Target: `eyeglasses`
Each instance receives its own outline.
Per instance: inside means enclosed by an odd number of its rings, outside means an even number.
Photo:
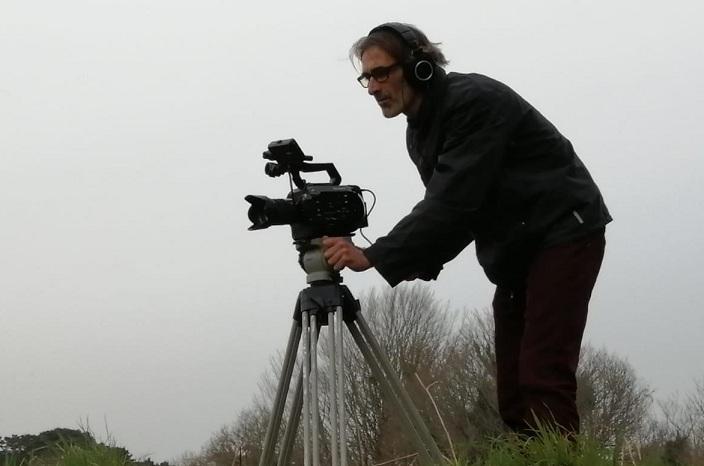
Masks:
[[[388,66],[380,66],[373,69],[369,72],[362,73],[357,79],[361,86],[365,88],[368,88],[371,77],[380,83],[386,81],[393,70],[401,64],[395,63]]]

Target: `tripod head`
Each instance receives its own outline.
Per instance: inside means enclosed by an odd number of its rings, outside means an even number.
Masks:
[[[342,283],[342,278],[339,272],[334,270],[326,261],[322,244],[322,238],[315,238],[310,240],[296,241],[296,248],[299,252],[299,265],[307,272],[307,284],[328,283]]]

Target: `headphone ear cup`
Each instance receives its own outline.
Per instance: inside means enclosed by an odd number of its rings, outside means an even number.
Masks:
[[[414,69],[413,74],[414,78],[421,83],[426,83],[432,79],[434,74],[434,67],[432,61],[425,58],[423,58],[414,61]]]
[[[413,58],[404,65],[403,69],[406,80],[413,86],[417,88],[427,87],[434,76],[435,70],[432,60],[424,56],[417,58]]]

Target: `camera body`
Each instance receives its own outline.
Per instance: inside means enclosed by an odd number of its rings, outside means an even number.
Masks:
[[[247,215],[252,222],[248,230],[257,230],[267,228],[272,225],[290,225],[294,241],[298,242],[307,241],[324,236],[348,236],[357,229],[367,226],[366,208],[360,187],[352,185],[341,185],[341,177],[332,163],[316,164],[308,163],[313,157],[304,155],[294,138],[271,142],[262,157],[273,161],[266,164],[265,173],[269,176],[274,177],[288,173],[297,189],[292,189],[286,199],[271,199],[265,196],[249,195],[244,199],[251,204]],[[310,172],[326,171],[331,179],[328,183],[308,183],[301,177],[300,172],[311,173]]]

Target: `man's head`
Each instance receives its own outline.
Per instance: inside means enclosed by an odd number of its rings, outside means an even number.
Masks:
[[[355,42],[350,51],[350,58],[358,60],[361,64],[362,73],[358,80],[378,102],[385,117],[391,118],[403,113],[411,117],[417,113],[425,90],[433,79],[436,67],[446,65],[447,61],[436,43],[431,43],[423,33],[413,26],[401,23],[385,23],[375,28],[367,35]]]

